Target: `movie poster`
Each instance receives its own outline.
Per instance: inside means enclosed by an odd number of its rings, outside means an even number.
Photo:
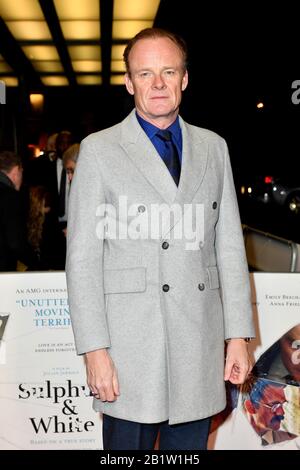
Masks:
[[[51,272],[47,273],[25,273],[3,274],[0,279],[0,449],[12,450],[23,449],[102,449],[101,425],[99,415],[92,410],[92,400],[89,389],[85,381],[85,371],[83,358],[76,355],[71,327],[65,277],[64,272]]]
[[[257,339],[249,344],[254,364],[253,375],[241,392],[234,387],[227,387],[228,403],[227,409],[214,419],[208,447],[212,449],[257,450],[300,450],[300,290],[299,273],[255,273],[251,275],[253,308],[257,335]]]
[[[0,275],[0,450],[35,449],[102,449],[101,423],[99,415],[92,410],[92,399],[85,381],[85,371],[82,357],[78,357],[75,351],[69,313],[65,277],[64,272],[22,273]],[[300,378],[300,303],[299,274],[256,273],[251,276],[254,314],[257,334],[257,339],[249,344],[256,368],[256,385],[241,394],[235,387],[227,389],[229,407],[214,419],[209,444],[210,449],[244,449],[263,450],[300,449]]]

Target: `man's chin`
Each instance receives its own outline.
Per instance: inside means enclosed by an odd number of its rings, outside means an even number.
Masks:
[[[154,106],[149,109],[149,114],[158,118],[161,117],[167,117],[172,116],[178,113],[178,109],[174,109],[173,107],[162,105],[156,105],[158,106]]]
[[[276,420],[275,422],[275,420],[271,423],[271,427],[273,431],[277,431],[280,429],[281,421],[283,420]]]

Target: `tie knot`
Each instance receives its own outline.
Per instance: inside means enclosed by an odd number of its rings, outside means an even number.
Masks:
[[[167,141],[171,141],[172,139],[172,135],[170,131],[168,130],[162,130],[162,129],[158,131],[157,134],[162,140]]]

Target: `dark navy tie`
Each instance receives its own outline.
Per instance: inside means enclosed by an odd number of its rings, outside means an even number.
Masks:
[[[181,167],[178,152],[176,147],[172,139],[172,135],[170,131],[166,130],[161,130],[156,133],[158,137],[163,140],[165,148],[164,155],[163,153],[162,158],[167,167],[177,186],[179,183]]]

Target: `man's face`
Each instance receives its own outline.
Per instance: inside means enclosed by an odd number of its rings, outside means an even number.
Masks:
[[[166,127],[174,121],[177,115],[182,95],[182,91],[186,88],[188,81],[188,73],[184,70],[182,53],[178,47],[168,38],[160,38],[150,39],[139,40],[133,47],[129,54],[130,72],[130,77],[127,73],[125,78],[127,90],[130,94],[134,95],[135,104],[138,114],[143,118],[151,122],[159,127],[159,123],[163,123]]]
[[[257,406],[255,414],[253,416],[257,427],[263,430],[270,430],[275,431],[279,430],[281,422],[284,418],[284,412],[283,405],[286,401],[284,393],[284,387],[276,387],[269,384],[264,390],[263,396],[261,400]]]
[[[280,339],[280,344],[282,361],[284,365],[291,375],[296,381],[300,381],[300,324],[293,328]]]
[[[59,134],[56,141],[56,150],[59,158],[61,158],[63,154],[70,146],[72,142],[72,140],[71,135],[70,135],[66,133],[64,134]]]

